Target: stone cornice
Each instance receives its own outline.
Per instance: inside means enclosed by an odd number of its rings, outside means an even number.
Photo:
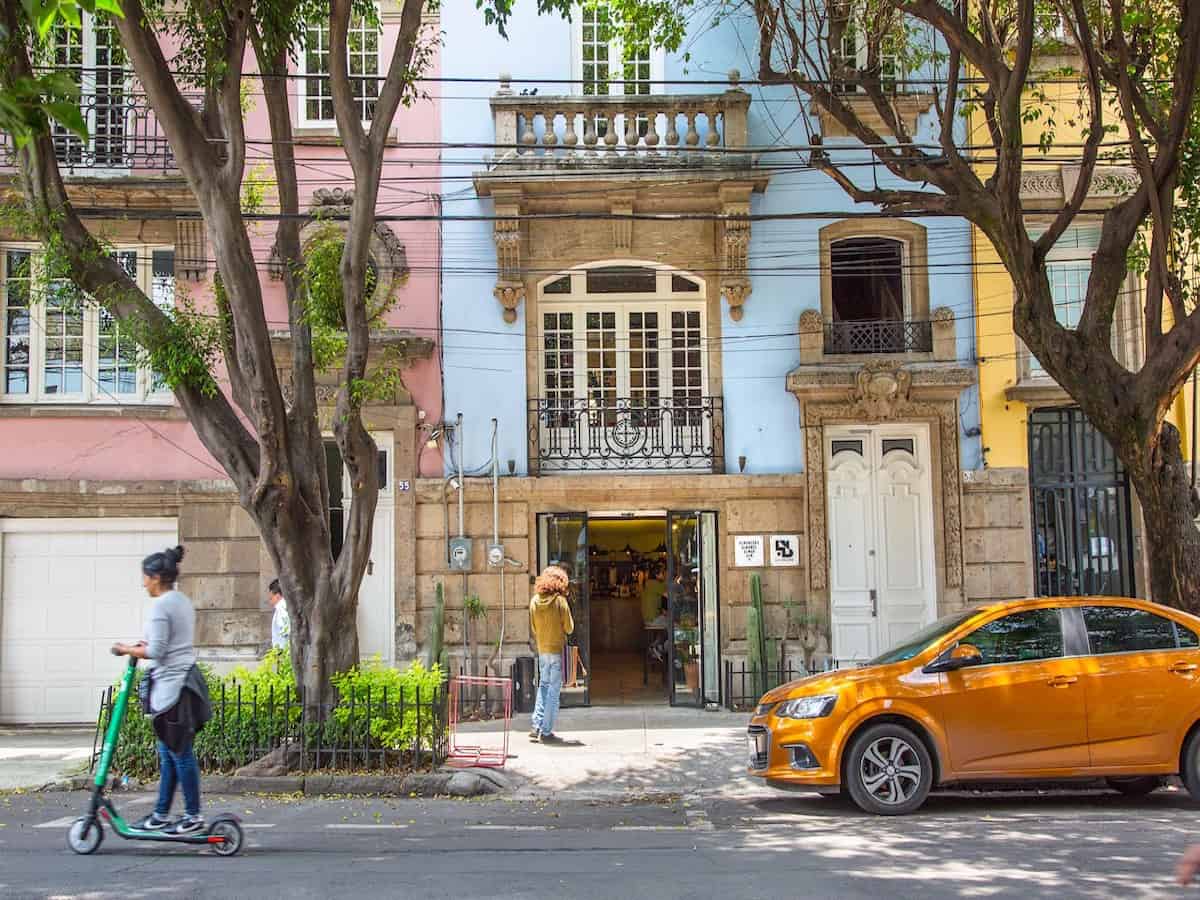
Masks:
[[[1057,404],[1069,404],[1074,402],[1068,393],[1056,383],[1048,380],[1027,380],[1008,386],[1005,390],[1006,400],[1029,403],[1034,402]]]
[[[954,396],[977,381],[974,369],[953,364],[921,363],[907,363],[898,361],[873,359],[873,364],[887,363],[907,373],[910,378],[910,389],[914,394],[930,396],[939,395]],[[800,366],[788,374],[786,383],[788,392],[807,397],[828,396],[844,396],[855,387],[862,371],[868,367],[832,367]]]

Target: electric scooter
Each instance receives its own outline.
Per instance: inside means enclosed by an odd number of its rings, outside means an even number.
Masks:
[[[243,845],[244,833],[237,817],[231,814],[221,814],[212,819],[204,832],[176,835],[136,828],[122,818],[105,792],[105,788],[114,752],[131,693],[137,662],[136,658],[130,657],[123,676],[107,729],[100,760],[97,768],[87,814],[75,820],[68,829],[67,842],[71,850],[82,855],[94,853],[102,843],[104,834],[101,819],[112,827],[117,834],[126,839],[202,845],[210,846],[217,855],[229,857],[236,855]]]

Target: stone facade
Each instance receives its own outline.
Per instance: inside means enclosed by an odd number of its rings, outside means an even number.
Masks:
[[[1027,472],[1023,469],[989,469],[965,472],[963,476],[963,502],[964,592],[967,602],[981,602],[1030,596],[1034,589],[1030,497]]]

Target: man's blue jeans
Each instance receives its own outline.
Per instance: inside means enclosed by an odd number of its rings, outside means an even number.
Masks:
[[[560,696],[563,680],[563,669],[562,656],[559,652],[552,654],[539,654],[539,681],[535,707],[531,722],[531,729],[543,735],[552,733],[559,707]]]
[[[172,804],[177,785],[181,786],[184,797],[186,814],[195,816],[200,814],[200,779],[198,767],[190,741],[181,753],[172,752],[160,739],[157,743],[160,762],[160,780],[158,800],[155,811],[159,817],[166,818]]]

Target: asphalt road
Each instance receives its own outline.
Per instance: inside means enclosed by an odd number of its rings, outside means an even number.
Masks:
[[[166,897],[259,898],[353,897],[472,898],[782,898],[1117,897],[1189,896],[1170,882],[1175,858],[1188,842],[1200,839],[1200,809],[1179,792],[1167,791],[1136,801],[1100,792],[1039,795],[948,795],[935,797],[919,815],[893,820],[863,816],[838,800],[805,795],[739,801],[678,798],[600,802],[439,801],[392,799],[206,797],[206,812],[236,811],[249,826],[244,854],[229,860],[192,848],[122,841],[110,832],[95,856],[77,857],[64,847],[66,826],[86,801],[83,794],[20,794],[0,796],[0,898],[118,898]],[[149,811],[151,797],[124,795],[117,805],[131,817]]]

